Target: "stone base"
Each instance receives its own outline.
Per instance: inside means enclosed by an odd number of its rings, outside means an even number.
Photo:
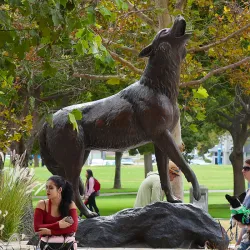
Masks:
[[[180,203],[174,204],[166,202],[158,202],[143,208],[129,209],[123,210],[115,214],[110,216],[93,218],[84,220],[79,223],[75,239],[79,242],[77,247],[90,248],[172,248],[195,249],[204,247],[206,242],[209,242],[209,248],[215,249],[227,249],[229,244],[229,240],[224,229],[206,212],[200,208],[191,204],[184,204]]]

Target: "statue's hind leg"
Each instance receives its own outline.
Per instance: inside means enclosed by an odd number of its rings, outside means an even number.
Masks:
[[[201,195],[198,181],[193,171],[188,165],[184,159],[181,153],[173,139],[171,134],[167,129],[165,132],[161,134],[156,138],[154,138],[154,143],[160,151],[168,156],[181,170],[185,176],[187,180],[188,181],[192,183],[193,189],[193,194],[195,199],[198,200],[200,199]]]
[[[80,176],[79,181],[79,191],[81,196],[85,195],[84,194],[84,184]],[[89,150],[85,150],[84,155],[84,157],[82,165],[83,166],[88,158],[89,154],[90,154],[90,151]]]
[[[87,208],[84,204],[81,198],[79,190],[80,181],[80,175],[82,167],[84,156],[85,151],[81,151],[83,152],[79,155],[78,153],[79,158],[73,160],[70,165],[64,165],[65,167],[65,174],[66,174],[65,178],[72,184],[74,193],[74,198],[76,205],[80,211],[85,217],[89,218],[97,216],[97,214],[90,211]]]
[[[79,192],[82,197],[84,194],[84,185],[82,180],[80,176],[79,179]]]

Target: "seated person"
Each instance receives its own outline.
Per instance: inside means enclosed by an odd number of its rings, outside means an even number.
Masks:
[[[51,247],[46,244],[68,243],[64,246],[59,248],[62,250],[76,249],[75,234],[78,224],[77,209],[75,204],[73,201],[73,190],[71,184],[62,177],[61,176],[53,175],[48,180],[46,184],[46,190],[48,199],[39,201],[35,210],[34,217],[34,231],[38,233],[40,237],[40,249],[43,250]]]

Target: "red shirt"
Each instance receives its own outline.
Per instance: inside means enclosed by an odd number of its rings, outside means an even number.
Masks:
[[[75,208],[69,210],[69,216],[71,216],[74,221],[74,223],[70,226],[66,228],[62,229],[59,226],[59,221],[64,218],[60,217],[55,217],[51,215],[51,201],[49,198],[48,207],[48,212],[45,210],[38,208],[35,209],[34,218],[34,228],[35,232],[39,232],[39,228],[46,228],[51,230],[51,235],[62,235],[69,234],[73,233],[77,231],[78,223],[78,218],[77,211]]]

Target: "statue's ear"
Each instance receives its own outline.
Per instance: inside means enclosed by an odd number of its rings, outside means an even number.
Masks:
[[[140,52],[139,55],[140,58],[145,57],[149,57],[151,54],[153,50],[152,44],[149,45]]]

